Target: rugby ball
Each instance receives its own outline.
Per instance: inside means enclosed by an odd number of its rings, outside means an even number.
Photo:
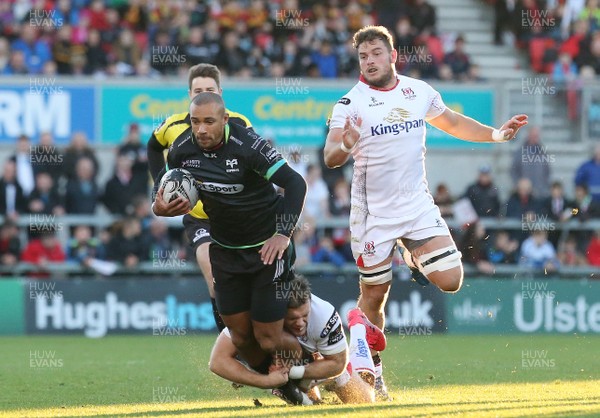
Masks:
[[[162,178],[159,185],[159,189],[163,188],[163,198],[168,204],[180,196],[190,202],[191,208],[195,206],[199,199],[198,191],[195,186],[196,181],[190,172],[184,169],[176,168],[167,171]]]

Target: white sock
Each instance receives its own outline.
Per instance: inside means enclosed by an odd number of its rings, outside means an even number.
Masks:
[[[374,373],[376,378],[382,377],[383,369],[381,361],[379,364],[375,365],[374,366]]]
[[[347,369],[345,369],[343,373],[339,376],[334,379],[334,381],[335,385],[339,388],[343,388],[350,381],[351,377]]]
[[[357,372],[367,372],[375,375],[375,368],[366,339],[366,329],[364,325],[360,324],[356,324],[350,328],[350,362],[354,373]]]

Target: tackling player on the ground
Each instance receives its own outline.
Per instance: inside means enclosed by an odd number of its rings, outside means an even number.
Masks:
[[[355,160],[351,191],[351,208],[350,223],[352,248],[360,274],[360,295],[358,305],[373,323],[383,329],[384,325],[384,306],[388,296],[392,277],[391,267],[393,250],[398,243],[415,280],[423,284],[429,280],[445,292],[457,292],[461,286],[463,274],[461,255],[451,237],[447,226],[429,192],[425,172],[425,150],[426,122],[462,140],[477,142],[504,142],[513,139],[520,128],[527,124],[527,115],[515,115],[498,129],[484,125],[445,106],[439,93],[426,82],[396,74],[395,65],[398,53],[394,50],[391,33],[383,26],[367,26],[358,31],[353,37],[353,45],[357,49],[361,74],[359,82],[334,106],[324,152],[325,163],[331,168],[342,166],[351,154]],[[380,360],[377,354],[375,358],[378,373],[377,386],[385,397],[385,387],[381,378]]]
[[[235,383],[262,388],[275,388],[290,380],[302,380],[300,386],[305,390],[324,383],[335,392],[343,403],[368,403],[374,401],[374,366],[368,347],[383,349],[386,343],[385,337],[381,331],[370,323],[359,309],[353,309],[348,315],[350,334],[350,354],[339,314],[330,303],[312,294],[307,280],[298,275],[286,285],[286,291],[290,293],[288,308],[284,321],[284,329],[296,337],[302,346],[303,352],[298,352],[276,360],[268,375],[261,375],[248,368],[239,360],[227,328],[220,334],[212,350],[210,360],[210,370],[221,377]],[[315,360],[307,363],[306,356],[311,356]],[[294,359],[298,362],[302,364],[291,364]]]
[[[213,273],[216,301],[221,317],[231,333],[232,341],[244,359],[257,371],[265,374],[271,361],[271,356],[278,350],[294,350],[300,348],[296,339],[287,337],[283,330],[283,320],[287,307],[287,298],[277,294],[277,286],[289,281],[295,252],[289,243],[297,222],[281,222],[281,220],[299,219],[304,203],[306,184],[304,180],[269,143],[253,131],[235,124],[229,124],[224,102],[219,94],[204,92],[195,96],[190,105],[191,132],[188,136],[179,138],[172,146],[167,158],[169,168],[184,168],[193,175],[205,210],[211,221],[211,241],[209,253]],[[153,210],[158,216],[168,216],[168,204],[163,200],[161,188],[156,194]],[[285,196],[277,195],[273,183],[285,190]]]
[[[200,200],[190,212],[182,201],[176,201],[173,205],[173,210],[169,212],[170,217],[184,214],[183,221],[186,235],[194,251],[198,265],[202,272],[208,288],[213,308],[213,315],[219,332],[223,329],[224,325],[219,315],[216,305],[213,284],[213,277],[208,252],[210,241],[210,223]],[[178,138],[184,138],[190,135],[191,126],[189,111],[169,116],[153,133],[147,145],[147,150],[150,173],[154,181],[161,176],[161,171],[165,170],[165,164],[164,151],[170,147]],[[215,65],[202,63],[191,67],[188,73],[188,95],[190,99],[202,92],[211,92],[222,95],[222,89],[220,85],[220,71]],[[244,115],[225,109],[229,116],[229,122],[249,128],[253,128],[250,122]]]

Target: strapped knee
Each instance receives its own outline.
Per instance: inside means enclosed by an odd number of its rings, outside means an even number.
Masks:
[[[391,260],[390,262],[376,268],[367,270],[359,267],[360,277],[361,282],[367,285],[377,285],[386,283],[392,280],[392,265]]]
[[[421,266],[420,270],[423,274],[427,275],[435,271],[445,271],[462,265],[460,260],[462,255],[455,246],[447,246],[449,247],[442,248],[420,256],[418,260]]]

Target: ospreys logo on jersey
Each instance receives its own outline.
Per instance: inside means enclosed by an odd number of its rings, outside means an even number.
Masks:
[[[226,162],[226,166],[231,168],[226,169],[227,174],[228,173],[235,172],[239,172],[239,168],[234,167],[238,165],[238,160],[236,159],[227,159]]]

